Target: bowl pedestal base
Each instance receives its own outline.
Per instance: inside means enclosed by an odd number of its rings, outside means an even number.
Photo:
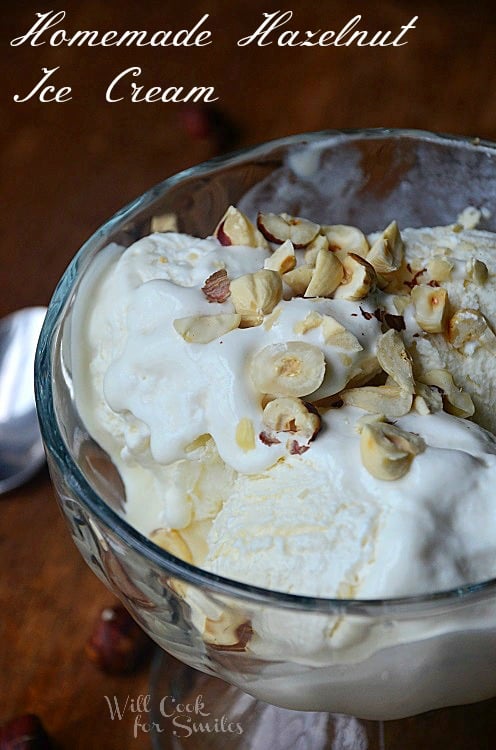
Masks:
[[[489,750],[496,747],[496,698],[468,705],[441,709],[404,719],[391,721],[369,721],[338,714],[293,711],[276,707],[255,699],[243,691],[219,679],[199,672],[185,665],[158,649],[151,673],[150,696],[150,720],[155,729],[151,734],[153,750],[445,750]]]
[[[363,721],[353,717],[336,714],[294,711],[276,707],[258,700],[239,689],[217,678],[201,673],[174,660],[164,652],[158,650],[152,669],[150,690],[151,702],[152,746],[154,750],[316,750],[385,750],[383,722]]]

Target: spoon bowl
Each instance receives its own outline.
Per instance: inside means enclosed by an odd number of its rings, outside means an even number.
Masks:
[[[45,457],[38,422],[34,396],[34,359],[37,342],[47,309],[43,307],[32,307],[16,311],[0,321],[0,495],[21,485],[34,475],[44,463]]]

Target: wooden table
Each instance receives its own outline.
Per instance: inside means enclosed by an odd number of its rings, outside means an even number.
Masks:
[[[368,3],[291,3],[295,15],[284,29],[339,29],[356,13],[364,12],[362,28],[396,30],[418,15],[417,28],[408,32],[406,45],[395,47],[319,47],[236,46],[236,40],[252,33],[263,20],[262,12],[276,12],[282,4],[270,0],[239,4],[220,0],[158,3],[111,0],[107,2],[66,0],[62,5],[67,15],[61,25],[72,35],[76,29],[189,29],[207,12],[205,27],[213,32],[213,45],[197,48],[37,46],[9,46],[9,41],[26,33],[44,9],[36,2],[11,3],[2,15],[1,174],[0,316],[27,305],[47,304],[58,278],[81,243],[115,210],[162,178],[215,154],[218,148],[212,140],[193,140],[185,129],[178,104],[129,102],[105,102],[105,89],[119,72],[136,65],[142,69],[140,81],[150,87],[214,85],[219,108],[239,126],[238,146],[305,130],[370,126],[415,127],[496,139],[496,16],[491,2],[409,0]],[[131,720],[110,721],[104,695],[135,696],[148,691],[146,670],[132,677],[106,677],[87,661],[83,648],[98,610],[113,599],[85,566],[72,544],[54,500],[48,476],[44,470],[34,481],[0,500],[1,623],[0,644],[0,722],[15,714],[32,710],[40,715],[61,748],[148,748],[146,734],[133,739]],[[436,736],[430,745],[422,739],[426,717],[385,725],[385,748],[449,747],[472,750],[496,746],[495,702],[436,713]],[[51,70],[58,86],[72,86],[72,99],[64,103],[15,102],[12,97],[24,98],[40,78],[42,67]]]

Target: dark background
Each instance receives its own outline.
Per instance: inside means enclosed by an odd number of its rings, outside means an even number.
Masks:
[[[216,135],[203,139],[191,136],[192,119],[199,115],[175,103],[105,103],[105,89],[118,73],[132,65],[143,69],[139,82],[151,87],[211,85],[216,87],[218,113],[235,125],[229,145],[239,147],[294,133],[326,128],[409,127],[496,139],[496,13],[493,2],[474,2],[413,0],[374,2],[229,2],[222,0],[181,2],[62,0],[54,3],[12,2],[2,9],[0,76],[1,169],[0,174],[0,316],[27,305],[47,304],[58,278],[79,246],[112,213],[153,184],[182,169],[217,154],[223,147]],[[147,748],[147,738],[132,739],[131,721],[109,722],[104,694],[133,695],[148,691],[146,672],[132,678],[106,678],[87,662],[82,650],[96,612],[112,598],[85,567],[71,543],[55,505],[47,474],[43,473],[29,485],[0,500],[0,604],[0,721],[27,709],[40,713],[51,732],[65,748]],[[104,30],[191,28],[205,12],[211,15],[204,27],[213,31],[213,44],[202,48],[101,48],[9,46],[10,40],[25,33],[35,20],[35,12],[66,10],[66,21],[54,28]],[[402,47],[279,48],[275,46],[237,48],[236,41],[254,31],[262,20],[262,11],[294,10],[294,18],[283,29],[340,29],[355,13],[363,16],[361,28],[398,31],[417,14],[417,28],[409,32]],[[489,747],[496,704],[492,703],[437,713],[435,747],[478,749]],[[53,79],[74,89],[68,103],[13,102],[14,94],[25,95],[41,77],[41,68],[61,67]],[[386,726],[386,748],[430,748],[422,738],[424,718]]]

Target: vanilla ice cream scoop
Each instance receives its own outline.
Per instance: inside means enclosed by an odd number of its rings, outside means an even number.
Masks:
[[[213,522],[207,540],[208,553],[203,565],[215,573],[280,591],[321,597],[356,598],[392,597],[448,589],[464,581],[485,580],[494,575],[494,540],[496,536],[496,511],[493,488],[496,477],[496,441],[476,425],[444,413],[423,416],[413,413],[397,420],[396,425],[424,439],[426,447],[413,461],[409,472],[391,483],[371,476],[361,462],[358,433],[361,411],[351,406],[327,412],[324,432],[305,455],[288,457],[265,472],[255,475],[239,475],[228,498]]]
[[[177,556],[220,575],[274,590],[321,597],[374,598],[421,594],[495,577],[496,508],[491,490],[496,480],[495,438],[496,421],[491,408],[496,393],[494,283],[496,268],[496,236],[460,226],[400,230],[395,222],[368,239],[357,227],[320,225],[298,217],[260,213],[255,223],[231,206],[211,238],[200,239],[173,232],[151,234],[126,249],[109,245],[84,281],[74,307],[73,379],[78,410],[92,437],[110,454],[126,486],[128,521]]]

